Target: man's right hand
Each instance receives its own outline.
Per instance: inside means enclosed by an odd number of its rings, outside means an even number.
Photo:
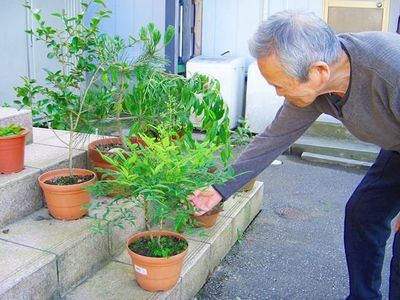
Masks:
[[[189,195],[188,198],[193,204],[196,210],[197,210],[196,215],[202,215],[209,211],[213,208],[222,200],[222,196],[212,187],[211,187],[206,190],[197,190],[192,194],[194,195]]]

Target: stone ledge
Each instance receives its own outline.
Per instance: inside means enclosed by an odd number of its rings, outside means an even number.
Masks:
[[[68,294],[65,299],[75,300],[92,299],[151,299],[155,300],[166,299],[170,300],[183,299],[192,299],[204,284],[213,271],[231,248],[238,238],[236,230],[239,225],[243,226],[242,230],[245,230],[248,225],[258,213],[262,206],[263,192],[263,183],[257,182],[253,189],[246,193],[241,193],[227,201],[224,205],[227,205],[223,215],[218,218],[217,223],[212,229],[206,229],[207,236],[203,238],[188,236],[189,246],[189,252],[186,257],[180,279],[175,287],[168,292],[151,293],[144,290],[139,287],[134,279],[134,272],[128,254],[125,250],[111,262],[101,269],[90,278]]]
[[[34,253],[38,255],[52,255],[56,269],[56,289],[57,295],[63,296],[70,289],[79,284],[86,279],[96,270],[110,260],[115,251],[112,247],[117,247],[121,249],[124,237],[119,237],[118,232],[113,237],[105,235],[95,234],[89,230],[89,225],[93,223],[93,219],[85,218],[73,221],[64,221],[56,220],[49,216],[47,209],[43,208],[23,219],[17,222],[2,228],[0,234],[0,241],[12,245],[29,249],[34,249]],[[16,257],[12,256],[15,261],[19,264],[21,269],[25,269],[24,274],[18,275],[29,280],[34,277],[36,273],[27,271],[33,266],[38,264],[38,257],[33,257],[29,260],[20,259]],[[137,224],[139,226],[132,231],[142,230],[144,222],[138,215]],[[35,292],[30,290],[25,290],[24,297],[31,297]],[[6,255],[5,249],[0,247],[0,255]],[[0,298],[3,296],[1,292],[4,288],[0,280]],[[109,198],[96,199],[104,204]],[[4,267],[3,262],[0,268],[0,278]],[[3,275],[8,278],[8,273]],[[90,214],[94,214],[91,210]]]

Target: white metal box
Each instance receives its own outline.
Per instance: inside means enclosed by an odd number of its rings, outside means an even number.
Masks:
[[[221,94],[225,102],[229,109],[230,128],[233,128],[237,126],[238,121],[242,116],[243,111],[244,95],[245,67],[245,58],[241,57],[223,56],[216,57],[198,56],[186,62],[186,76],[190,77],[195,73],[207,75],[218,80],[220,84]]]
[[[260,133],[271,123],[282,104],[283,104],[284,98],[276,95],[275,88],[269,85],[260,72],[256,62],[254,62],[249,65],[248,71],[246,97],[245,115],[250,127],[250,130],[255,133]]]

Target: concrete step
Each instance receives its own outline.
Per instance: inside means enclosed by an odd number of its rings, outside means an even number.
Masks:
[[[64,144],[57,138],[50,129],[33,128],[34,139],[34,143],[27,145],[25,151],[25,169],[19,173],[9,174],[0,174],[0,227],[13,222],[30,214],[44,206],[43,195],[37,180],[42,173],[59,168],[64,168],[68,166],[68,150]],[[85,144],[77,146],[73,151],[73,166],[79,168],[87,168],[88,165]],[[57,134],[64,139],[68,139],[68,132],[57,131]]]
[[[31,131],[27,134],[26,139],[26,144],[32,143],[33,139],[32,126],[32,115],[30,110],[18,110],[14,108],[10,108],[0,107],[0,126],[6,126],[12,123],[15,123],[25,127],[29,129]]]
[[[328,139],[353,141],[358,142],[359,140],[350,133],[340,122],[335,120],[331,122],[325,121],[315,121],[311,126],[304,134],[304,136],[309,137],[314,137]],[[327,117],[329,116],[324,116]]]
[[[224,210],[218,219],[217,223],[213,228],[207,229],[205,237],[187,236],[189,243],[189,252],[185,260],[180,278],[176,286],[171,291],[155,293],[147,292],[139,287],[134,279],[134,273],[126,249],[121,255],[117,256],[108,264],[97,272],[90,278],[68,294],[65,299],[77,300],[98,299],[116,300],[121,299],[182,299],[192,299],[197,293],[221,261],[261,209],[263,204],[263,183],[257,181],[252,190],[246,193],[240,192],[224,203]]]
[[[47,209],[43,208],[21,220],[2,228],[0,232],[0,254],[3,258],[0,264],[0,299],[42,299],[62,297],[69,290],[87,278],[93,272],[109,261],[111,257],[119,253],[127,238],[128,233],[111,227],[112,235],[93,234],[88,227],[95,221],[87,217],[73,221],[64,221],[56,220],[49,216]],[[135,232],[144,228],[144,220],[137,208],[130,206],[137,217],[136,226],[131,232]],[[101,198],[93,200],[104,204],[111,198]],[[101,213],[101,209],[91,213]],[[16,254],[20,252],[21,256]]]
[[[301,154],[301,158],[308,161],[320,163],[330,164],[335,165],[339,165],[347,167],[357,168],[364,169],[368,169],[370,168],[372,164],[371,162],[367,162],[356,160],[350,159],[331,156],[318,154],[308,152],[304,152]]]
[[[319,154],[348,159],[357,160],[365,162],[374,162],[379,152],[380,148],[377,146],[359,141],[354,140],[334,139],[323,138],[319,137],[315,137],[303,136],[294,143],[290,148],[291,153],[300,154],[304,152],[308,152],[312,153]]]

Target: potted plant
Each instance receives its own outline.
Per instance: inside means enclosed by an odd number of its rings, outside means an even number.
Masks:
[[[233,170],[229,168],[225,171],[207,172],[215,163],[215,152],[220,148],[206,141],[190,144],[181,139],[176,139],[178,134],[160,130],[156,131],[160,133],[158,138],[140,135],[146,145],[132,144],[126,139],[129,151],[121,150],[112,156],[103,156],[116,170],[104,170],[110,179],[96,182],[90,189],[94,193],[101,195],[107,194],[110,187],[119,189],[119,193],[108,203],[104,213],[100,216],[95,215],[92,217],[98,221],[92,229],[96,232],[108,232],[111,225],[125,228],[125,223],[135,226],[135,216],[123,207],[128,204],[132,204],[142,209],[145,222],[145,232],[141,232],[132,236],[127,243],[128,252],[131,257],[137,282],[143,288],[150,291],[168,290],[174,286],[178,280],[184,257],[187,251],[187,242],[182,235],[176,232],[189,231],[196,223],[190,218],[194,213],[194,209],[187,197],[195,190],[207,187],[212,183],[222,183],[232,177]],[[117,216],[110,217],[112,211],[119,212]],[[168,269],[168,265],[172,265],[172,270]],[[149,259],[150,265],[145,264]]]
[[[196,74],[190,78],[186,78],[182,76],[168,73],[159,69],[141,68],[136,71],[137,84],[136,82],[132,93],[126,102],[126,109],[130,115],[134,116],[135,121],[131,129],[131,133],[137,135],[141,133],[151,131],[155,124],[160,124],[163,129],[177,132],[189,142],[193,142],[193,124],[191,118],[192,115],[203,117],[199,128],[206,133],[204,139],[217,145],[222,145],[220,153],[222,161],[226,164],[231,156],[231,150],[228,109],[223,100],[220,93],[220,87],[218,81],[204,75]]]
[[[19,172],[24,169],[25,138],[27,134],[28,134],[29,130],[20,126],[16,124],[10,124],[7,126],[0,126],[0,173],[7,174]]]
[[[193,125],[191,119],[192,114],[202,117],[201,129],[205,131],[205,138],[211,142],[224,146],[221,150],[221,158],[226,164],[231,155],[231,151],[228,111],[219,92],[219,83],[204,75],[197,74],[189,79],[178,75],[170,74],[164,71],[165,60],[158,54],[168,44],[174,35],[173,27],[168,27],[163,38],[159,30],[155,28],[154,24],[150,23],[147,27],[143,27],[140,32],[139,38],[134,40],[142,42],[144,55],[140,56],[137,63],[128,68],[115,68],[112,76],[105,76],[105,85],[110,90],[118,90],[115,108],[109,119],[116,119],[116,125],[117,137],[95,141],[89,145],[89,156],[94,167],[111,168],[96,151],[104,153],[117,147],[126,148],[120,137],[124,136],[137,137],[141,134],[153,134],[156,138],[158,133],[154,131],[154,124],[159,124],[165,129],[178,132],[180,137],[184,138],[189,142],[193,142]],[[130,90],[125,82],[133,77],[134,81]],[[121,121],[128,121],[130,125],[124,125],[129,132],[123,132],[123,125]],[[139,142],[134,138],[133,142]]]
[[[95,0],[104,8],[96,12],[97,16],[88,21],[88,26],[84,21],[89,4],[82,1],[82,11],[74,17],[67,16],[65,12],[51,14],[61,21],[62,28],[49,26],[43,19],[40,10],[32,10],[31,6],[24,5],[31,13],[38,24],[35,30],[27,30],[27,33],[43,43],[48,49],[47,58],[56,60],[59,70],[46,70],[45,85],[38,85],[34,79],[23,78],[24,85],[16,88],[17,96],[22,98],[17,104],[30,107],[33,113],[45,116],[53,128],[68,130],[69,135],[67,140],[59,139],[68,147],[68,168],[50,171],[43,174],[39,177],[39,182],[44,194],[50,214],[56,218],[70,220],[79,218],[86,214],[87,210],[80,207],[90,201],[90,194],[83,189],[94,182],[96,178],[95,173],[89,170],[73,168],[72,161],[73,145],[83,138],[78,129],[87,127],[87,121],[85,117],[90,109],[88,105],[88,92],[108,66],[108,62],[104,60],[102,54],[104,50],[100,41],[99,24],[102,19],[109,17],[110,13],[106,8],[102,0]]]
[[[122,137],[128,135],[123,132],[124,126],[128,128],[127,121],[129,124],[137,122],[134,117],[126,111],[126,103],[130,95],[132,87],[132,82],[136,81],[135,74],[136,70],[143,68],[157,69],[164,66],[165,60],[159,54],[160,50],[164,48],[170,41],[174,34],[174,30],[172,26],[168,26],[163,37],[159,30],[155,28],[154,22],[147,25],[141,28],[138,39],[132,36],[129,37],[130,43],[126,44],[119,38],[104,38],[103,41],[110,66],[102,75],[101,98],[108,98],[112,102],[100,102],[105,104],[105,109],[97,104],[97,111],[101,114],[107,111],[105,118],[99,122],[94,118],[96,127],[106,127],[109,134],[112,127],[116,133],[115,137],[102,138],[91,142],[88,146],[89,158],[94,168],[110,168],[109,164],[103,160],[99,153],[110,153],[118,148],[127,148]],[[132,47],[141,44],[143,52],[134,59],[127,59],[127,50]],[[136,143],[141,141],[134,137],[130,141]],[[128,134],[132,137],[132,131]],[[98,173],[100,179],[102,174]],[[102,130],[103,133],[107,130]]]

